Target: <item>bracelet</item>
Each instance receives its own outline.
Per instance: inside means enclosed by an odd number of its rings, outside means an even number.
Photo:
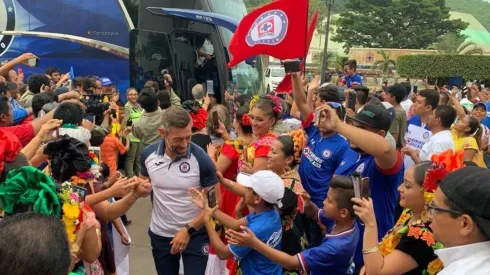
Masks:
[[[369,249],[366,249],[362,250],[362,253],[365,255],[377,252],[379,251],[379,248],[376,246]]]
[[[132,191],[131,189],[131,194],[137,199],[139,199],[139,197],[136,193],[134,189]]]

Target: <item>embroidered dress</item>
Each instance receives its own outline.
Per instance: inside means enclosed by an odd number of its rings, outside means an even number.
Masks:
[[[242,167],[243,161],[245,161],[249,164],[253,165],[255,158],[266,157],[268,157],[271,145],[272,145],[273,141],[277,139],[277,136],[273,133],[269,133],[257,139],[248,146],[246,150],[246,161],[242,157],[239,161],[239,170],[241,170],[240,167]]]
[[[417,274],[432,275],[436,274],[443,268],[442,263],[433,252],[434,249],[442,248],[442,244],[435,242],[432,232],[429,226],[430,223],[423,223],[421,220],[416,223],[408,223],[413,214],[409,209],[405,209],[394,227],[387,233],[378,246],[382,254],[386,256],[393,252],[395,249],[403,252],[411,256],[417,263],[418,267],[404,274],[413,275]]]

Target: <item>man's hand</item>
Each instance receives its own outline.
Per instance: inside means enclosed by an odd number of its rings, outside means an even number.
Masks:
[[[401,149],[401,153],[410,157],[415,156],[413,155],[418,155],[419,151],[413,148],[407,147],[405,147]]]
[[[207,104],[205,105],[209,106],[211,100],[210,99],[209,95],[207,93],[203,100],[203,104]]]
[[[234,96],[227,91],[226,90],[224,96],[225,94],[225,100],[234,100]]]
[[[55,119],[51,119],[46,123],[42,125],[40,130],[37,135],[41,140],[43,143],[48,142],[55,139],[56,138],[53,134],[56,130],[60,128],[62,124],[62,120]]]
[[[94,124],[88,120],[87,119],[83,119],[81,125],[84,128],[91,132],[93,130],[94,126]]]
[[[186,228],[181,228],[175,235],[173,239],[170,243],[172,246],[170,253],[175,255],[183,252],[188,244],[190,237],[188,233]]]
[[[69,78],[70,77],[70,73],[65,73],[67,74],[63,74],[60,79],[59,82],[62,83],[66,82]]]
[[[66,100],[73,99],[79,100],[80,98],[80,94],[78,92],[74,91],[70,91],[59,95],[58,98],[58,102],[60,103]]]
[[[28,60],[32,58],[34,58],[38,57],[31,53],[25,53],[23,54],[13,60],[20,64],[21,63],[27,65]]]
[[[336,130],[342,122],[333,108],[327,104],[325,104],[319,108],[321,111],[321,117],[319,125],[320,128],[322,128],[333,131],[337,131]]]
[[[135,177],[136,179],[139,183],[134,189],[135,194],[139,197],[146,197],[150,194],[152,190],[152,186],[150,181],[148,179],[144,180],[140,178]]]
[[[120,179],[124,178],[123,177],[122,174],[118,171],[117,170],[114,174],[109,177],[107,183],[106,181],[107,187],[110,187]]]

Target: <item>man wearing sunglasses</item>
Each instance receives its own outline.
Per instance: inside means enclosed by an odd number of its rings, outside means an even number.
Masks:
[[[351,151],[345,155],[352,160],[351,154],[357,156],[357,162],[348,170],[343,172],[342,175],[347,176],[351,176],[355,172],[359,173],[364,177],[370,178],[370,195],[373,201],[378,227],[378,238],[381,239],[394,224],[394,217],[396,204],[398,195],[397,188],[402,183],[404,173],[403,158],[400,152],[395,149],[385,137],[391,125],[391,116],[385,108],[373,105],[367,105],[358,113],[354,117],[346,116],[346,123],[340,119],[334,109],[327,105],[322,107],[323,116],[320,122],[320,127],[337,133],[345,137],[350,143]],[[363,263],[362,250],[362,238],[360,238],[354,261],[358,269],[362,267]],[[360,224],[363,232],[363,225]]]
[[[443,244],[445,248],[434,250],[444,265],[444,269],[438,275],[460,274],[485,275],[490,274],[490,184],[488,180],[490,176],[490,169],[471,166],[463,168],[447,175],[440,184],[431,203],[427,206],[427,212],[432,221],[431,226],[435,239]]]

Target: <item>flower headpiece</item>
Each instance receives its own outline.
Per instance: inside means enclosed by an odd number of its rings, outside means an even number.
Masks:
[[[250,126],[251,124],[251,120],[249,115],[248,114],[244,114],[241,119],[241,124],[245,125],[246,126]]]
[[[275,113],[280,114],[282,113],[282,107],[280,98],[276,96],[272,95],[268,95],[268,96],[272,101],[274,103],[273,110]]]
[[[259,101],[260,97],[258,96],[253,96],[249,104],[249,110],[252,110],[255,106],[258,101]]]
[[[433,164],[432,167],[427,170],[422,187],[424,194],[425,203],[427,204],[431,202],[434,197],[434,194],[440,183],[444,178],[447,174],[463,167],[463,161],[464,151],[462,150],[455,153],[451,149],[446,151],[439,154],[433,155],[431,159]]]
[[[206,123],[208,115],[207,111],[202,108],[200,108],[196,113],[192,112],[190,112],[191,119],[193,124],[193,128],[200,130],[206,127]]]

